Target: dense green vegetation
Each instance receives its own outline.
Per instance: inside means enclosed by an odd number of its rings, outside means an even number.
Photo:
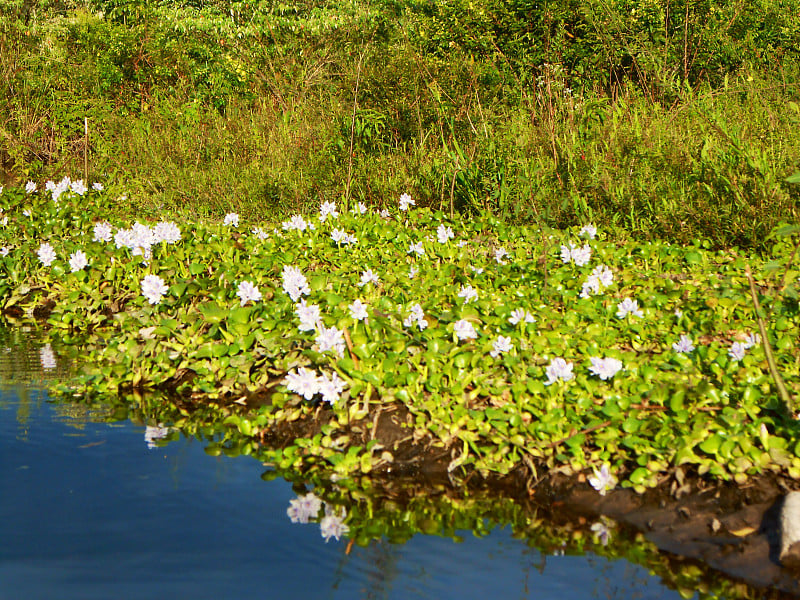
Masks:
[[[17,184],[65,176],[126,184],[131,208],[154,216],[169,211],[220,217],[232,209],[253,220],[315,210],[322,201],[347,199],[383,207],[408,190],[422,205],[470,216],[486,209],[506,220],[560,227],[591,221],[603,226],[622,226],[639,237],[684,242],[704,237],[719,247],[741,246],[765,251],[767,234],[778,222],[796,220],[799,191],[784,181],[800,167],[800,101],[798,90],[799,0],[715,2],[708,0],[493,0],[432,2],[416,0],[257,2],[206,1],[0,0],[0,162]]]
[[[767,470],[800,477],[794,401],[799,392],[797,226],[776,224],[797,219],[800,100],[797,89],[800,0],[729,3],[593,0],[538,3],[270,3],[0,2],[1,159],[15,183],[0,192],[0,300],[7,319],[48,320],[55,343],[82,344],[89,364],[67,393],[108,395],[164,389],[200,403],[253,441],[284,427],[310,426],[297,441],[276,449],[272,460],[282,468],[322,467],[342,476],[388,468],[396,449],[375,438],[376,421],[383,410],[402,410],[409,437],[447,452],[449,469],[505,474],[523,467],[534,479],[541,468],[571,473],[595,469],[603,490],[620,480],[640,491],[658,484],[678,467],[736,482]]]
[[[800,392],[797,226],[783,226],[770,237],[772,260],[750,259],[736,251],[631,241],[620,232],[598,232],[592,227],[552,230],[508,225],[488,214],[456,222],[440,211],[415,207],[409,195],[381,215],[363,205],[322,204],[318,215],[294,217],[278,226],[243,222],[233,213],[222,222],[160,222],[151,227],[119,218],[116,194],[67,181],[39,189],[5,189],[0,196],[0,297],[5,316],[23,323],[46,318],[55,346],[80,344],[84,374],[63,389],[69,396],[114,398],[119,394],[171,390],[188,418],[187,402],[202,407],[193,418],[219,420],[251,439],[250,451],[266,439],[271,461],[282,469],[319,469],[343,478],[392,468],[408,450],[398,440],[414,440],[412,455],[438,454],[451,473],[507,474],[522,468],[532,480],[547,472],[592,473],[601,494],[619,484],[641,491],[658,485],[679,468],[737,483],[769,471],[800,478],[800,445],[794,403]],[[388,434],[379,424],[383,413],[400,417]],[[164,421],[172,407],[155,400]]]

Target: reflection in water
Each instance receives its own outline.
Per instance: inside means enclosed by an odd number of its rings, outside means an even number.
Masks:
[[[332,538],[338,540],[349,532],[349,528],[345,523],[347,512],[343,507],[336,507],[324,502],[313,493],[308,493],[291,500],[287,513],[292,523],[300,523],[305,524],[319,521],[321,535],[326,543]],[[324,514],[320,520],[320,510]]]
[[[64,365],[52,343],[54,369],[45,345],[29,341],[23,350],[3,353],[28,369],[13,373],[8,361],[0,363],[0,516],[6,542],[0,546],[0,579],[13,598],[148,598],[166,596],[202,598],[320,596],[338,598],[552,598],[679,598],[641,567],[615,557],[627,554],[666,577],[673,566],[650,546],[605,519],[580,525],[539,515],[507,499],[476,496],[448,496],[442,491],[422,487],[404,497],[373,497],[357,487],[298,480],[293,487],[282,480],[262,482],[263,466],[256,460],[206,455],[207,433],[188,436],[135,410],[88,404],[51,403],[43,388]],[[217,447],[227,448],[220,438],[212,438]]]
[[[0,326],[0,388],[5,390],[26,388],[43,389],[48,385],[65,378],[70,373],[71,361],[67,358],[58,357],[58,348],[54,348],[51,342],[41,338],[41,333],[37,334],[27,328],[9,329]]]
[[[607,546],[611,536],[611,532],[614,526],[614,521],[602,515],[600,520],[592,524],[591,529],[595,541],[603,546]]]
[[[41,366],[44,371],[48,371],[55,370],[57,367],[56,357],[49,342],[40,348],[39,357]]]
[[[157,441],[167,439],[172,430],[170,427],[166,427],[161,424],[157,426],[146,426],[144,437],[147,447],[152,450],[158,447]]]
[[[262,482],[263,465],[249,458],[208,457],[197,440],[171,435],[169,444],[148,450],[142,442],[146,427],[129,422],[101,423],[93,416],[43,401],[28,404],[27,439],[20,442],[5,434],[20,427],[15,418],[18,398],[3,392],[0,419],[0,508],[5,543],[0,548],[0,579],[13,598],[148,598],[167,596],[202,598],[241,597],[295,598],[299,595],[333,598],[475,598],[496,597],[552,599],[599,597],[643,585],[648,598],[678,598],[639,568],[622,562],[587,556],[550,556],[513,538],[511,529],[490,527],[479,538],[458,526],[453,535],[464,535],[461,544],[445,537],[415,534],[402,544],[388,542],[385,536],[351,546],[347,534],[363,539],[367,527],[382,531],[384,514],[372,519],[354,504],[346,509],[324,489],[296,494],[287,481]],[[79,431],[62,415],[71,413],[78,417]],[[395,514],[414,520],[397,506]],[[446,519],[459,522],[455,512]]]

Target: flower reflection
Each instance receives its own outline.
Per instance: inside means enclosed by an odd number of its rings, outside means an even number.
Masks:
[[[157,442],[160,440],[166,439],[170,432],[171,428],[160,425],[158,426],[146,426],[144,435],[144,439],[147,445],[148,449],[154,449],[158,446]]]

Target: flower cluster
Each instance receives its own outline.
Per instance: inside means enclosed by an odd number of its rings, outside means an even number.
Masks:
[[[320,522],[320,532],[326,543],[333,537],[338,541],[343,536],[349,534],[349,527],[345,524],[346,512],[343,507],[339,512],[326,505],[325,511],[325,515]]]
[[[370,283],[377,286],[379,284],[380,280],[378,276],[370,269],[368,269],[363,272],[361,276],[361,280],[358,286],[364,286]]]
[[[249,302],[257,302],[262,299],[262,295],[257,286],[250,281],[246,280],[239,283],[237,291],[237,295],[240,299],[240,306],[244,306]]]
[[[312,493],[299,496],[295,499],[290,500],[290,505],[286,512],[292,523],[297,523],[306,524],[317,518],[322,507],[322,500]]]
[[[415,202],[408,193],[405,193],[400,196],[399,205],[400,210],[406,212],[412,206],[416,204]]]
[[[478,297],[477,291],[470,285],[465,285],[467,286],[462,286],[460,290],[457,295],[458,297],[464,299],[464,305],[472,301],[476,301]]]
[[[440,244],[445,244],[449,240],[454,238],[454,233],[451,227],[440,224],[437,229],[437,239]]]
[[[618,483],[617,479],[610,471],[610,466],[606,463],[602,465],[599,471],[597,469],[593,469],[593,475],[588,478],[590,485],[602,495],[604,496],[607,492],[614,489]]]
[[[51,192],[52,200],[57,203],[62,195],[66,192],[70,191],[82,197],[88,190],[83,180],[72,181],[68,176],[66,176],[57,184],[50,180],[45,183],[45,189]],[[99,185],[95,183],[94,185]]]
[[[759,334],[749,334],[744,341],[734,341],[729,349],[728,356],[735,361],[739,361],[743,359],[748,350],[760,342],[761,338]]]
[[[574,376],[573,371],[573,364],[560,357],[558,357],[553,359],[546,369],[547,380],[544,385],[550,385],[559,380],[566,381],[572,380]]]
[[[588,238],[589,239],[595,239],[597,234],[597,227],[593,224],[588,224],[583,226],[579,232],[579,236]]]
[[[410,307],[410,314],[403,322],[404,327],[409,328],[415,323],[420,331],[427,328],[428,324],[423,311],[419,303],[416,303]]]
[[[112,241],[112,233],[113,229],[110,223],[106,222],[99,222],[94,225],[93,230],[93,240],[99,242],[108,242]]]
[[[339,213],[336,206],[335,202],[326,201],[321,204],[319,214],[319,218],[320,222],[324,222],[330,217],[334,219],[339,218]]]
[[[500,335],[493,343],[492,351],[491,349],[490,354],[491,358],[497,358],[501,354],[509,352],[513,350],[514,346],[511,342],[511,338]]]
[[[477,332],[471,322],[462,318],[454,324],[454,332],[460,342],[461,341],[477,338]]]
[[[160,222],[155,227],[151,228],[137,221],[130,229],[119,229],[114,236],[114,241],[117,248],[128,248],[133,256],[141,256],[146,260],[150,259],[152,247],[160,243],[173,244],[181,240],[180,230],[173,222]],[[110,234],[108,223],[99,223],[94,226],[94,240],[99,241],[108,241]]]
[[[181,240],[181,234],[180,230],[175,223],[167,221],[162,221],[155,225],[152,230],[154,239],[156,244],[159,243],[174,244]]]
[[[589,245],[585,244],[581,247],[577,247],[575,244],[570,242],[568,246],[563,244],[560,248],[562,262],[566,264],[572,262],[578,266],[584,266],[588,264],[591,258],[591,249]]]
[[[672,347],[677,353],[681,353],[686,354],[691,353],[695,348],[694,344],[691,338],[685,334],[682,334],[678,342],[673,343]]]
[[[84,269],[89,263],[87,256],[83,251],[79,250],[70,255],[69,264],[72,273],[77,272]]]
[[[298,328],[301,332],[312,331],[317,331],[318,328],[322,321],[320,307],[314,304],[307,304],[305,299],[301,299],[296,305],[295,313],[298,317],[300,321]]]
[[[644,314],[643,311],[639,308],[637,300],[628,298],[624,298],[617,306],[617,311],[616,316],[620,319],[624,319],[627,315],[643,318]]]
[[[315,339],[319,352],[332,351],[340,357],[344,356],[345,342],[343,332],[334,326],[327,328],[320,322],[317,329],[317,336]]]
[[[517,308],[512,311],[510,315],[508,320],[512,325],[516,325],[522,322],[525,323],[534,323],[537,321],[530,312],[521,308]]]
[[[419,256],[424,256],[425,252],[422,242],[411,243],[407,252],[409,254],[416,254]]]
[[[37,252],[37,255],[40,261],[44,266],[48,267],[56,260],[57,256],[51,244],[47,242],[41,243]]]
[[[166,293],[168,289],[162,278],[154,274],[150,274],[141,279],[141,292],[150,304],[154,305],[159,304]]]
[[[338,244],[352,245],[357,243],[357,238],[353,235],[347,233],[341,229],[333,229],[330,236],[332,240]]]
[[[589,371],[603,380],[609,380],[621,370],[623,366],[622,362],[618,359],[611,357],[604,358],[596,357],[590,357],[591,366]]]
[[[267,232],[265,231],[260,227],[254,227],[251,231],[252,235],[253,235],[259,240],[265,240],[269,237]]]
[[[613,273],[607,266],[602,264],[597,266],[587,278],[582,285],[581,298],[586,298],[593,294],[600,294],[604,288],[610,286],[613,281]]]
[[[364,321],[368,319],[368,314],[367,310],[368,306],[363,303],[360,299],[356,299],[355,301],[348,306],[349,311],[352,318],[358,321]]]
[[[299,269],[293,266],[285,265],[282,272],[283,289],[295,303],[301,296],[310,294],[310,290],[307,279]]]
[[[346,386],[346,382],[339,377],[338,373],[334,371],[329,375],[325,373],[319,375],[313,370],[298,366],[294,371],[288,373],[283,382],[288,390],[301,396],[307,400],[311,400],[316,396],[320,394],[322,401],[334,404],[339,400]]]

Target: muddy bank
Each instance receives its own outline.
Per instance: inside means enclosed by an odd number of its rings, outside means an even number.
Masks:
[[[781,537],[780,510],[787,487],[786,482],[778,478],[762,477],[745,486],[731,485],[709,485],[704,489],[696,489],[676,498],[667,485],[640,496],[629,490],[616,490],[602,497],[587,485],[563,480],[534,491],[536,499],[560,504],[570,511],[590,517],[604,515],[640,531],[660,549],[675,555],[695,559],[731,577],[765,590],[771,589],[788,597],[800,597],[800,582],[795,571],[780,565],[779,556]]]
[[[744,485],[714,482],[678,468],[657,487],[640,496],[631,490],[618,488],[602,496],[589,485],[584,474],[569,477],[559,474],[545,474],[540,468],[536,479],[528,467],[521,467],[509,475],[485,477],[473,470],[450,467],[459,450],[437,446],[432,438],[414,437],[409,426],[411,415],[402,405],[385,406],[367,419],[352,422],[341,433],[350,437],[351,444],[363,444],[376,439],[392,458],[377,466],[369,476],[371,487],[400,502],[404,496],[418,494],[421,486],[439,490],[464,488],[488,491],[512,498],[556,520],[594,521],[603,516],[639,531],[662,551],[704,564],[726,575],[763,591],[767,597],[800,597],[800,580],[798,573],[780,564],[779,551],[781,541],[779,515],[783,498],[790,491],[798,488],[798,482],[775,475],[754,476]],[[262,431],[259,436],[262,443],[271,448],[289,447],[298,438],[308,439],[319,433],[327,420],[327,410],[321,408],[313,420],[302,419]]]

